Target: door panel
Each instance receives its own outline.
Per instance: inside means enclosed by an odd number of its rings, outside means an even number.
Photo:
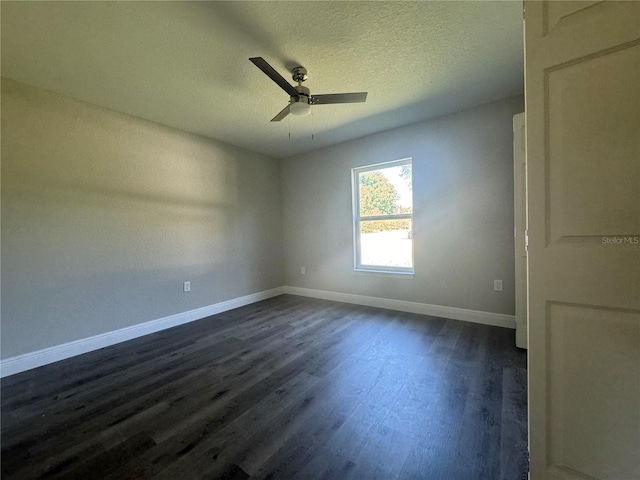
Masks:
[[[528,223],[530,454],[532,479],[640,479],[640,2],[533,2],[525,2],[525,78],[527,170],[527,219]]]
[[[547,100],[548,144],[547,149],[550,219],[550,241],[587,241],[600,243],[603,235],[629,235],[640,232],[640,198],[638,186],[640,182],[640,142],[632,140],[640,137],[640,89],[636,87],[640,80],[640,44],[614,49],[604,53],[555,67],[546,71],[545,94]],[[597,80],[585,82],[584,78]]]
[[[548,398],[548,409],[551,420],[549,424],[549,459],[551,464],[588,475],[592,478],[628,479],[637,474],[637,447],[640,443],[640,410],[637,403],[633,409],[626,402],[633,400],[640,388],[640,363],[638,359],[638,345],[640,341],[640,315],[633,312],[587,306],[581,306],[549,302],[547,324],[548,336],[547,368],[549,372],[548,389],[555,394]]]
[[[586,1],[556,2],[552,1],[545,4],[544,19],[545,22],[544,31],[546,35],[551,31],[561,22],[563,22],[562,27],[566,28],[567,24],[575,21],[571,16],[585,9],[604,2],[600,1]]]

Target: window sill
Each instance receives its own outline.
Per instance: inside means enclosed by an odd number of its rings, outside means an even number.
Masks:
[[[394,278],[409,279],[414,279],[414,272],[389,271],[383,270],[357,269],[352,270],[352,274],[359,276],[366,276]]]

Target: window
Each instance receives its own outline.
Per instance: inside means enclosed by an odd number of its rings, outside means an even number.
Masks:
[[[353,169],[352,174],[354,220],[355,270],[400,273],[413,273],[413,252],[412,229],[413,206],[412,193],[412,167],[411,158]]]

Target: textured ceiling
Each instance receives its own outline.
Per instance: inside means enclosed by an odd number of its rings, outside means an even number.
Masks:
[[[276,157],[284,157],[433,117],[523,92],[522,2],[518,1],[416,2],[244,2],[1,2],[2,75],[76,98]],[[314,93],[369,92],[366,104],[314,106],[310,117],[288,117],[278,124],[268,121],[288,103],[288,96],[247,59],[261,55],[289,81],[291,68],[302,64],[310,73],[305,85]]]

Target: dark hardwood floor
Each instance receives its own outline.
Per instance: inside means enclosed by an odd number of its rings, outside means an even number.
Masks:
[[[526,354],[514,346],[514,330],[288,295],[284,295],[215,316],[3,379],[1,413],[2,479],[14,479],[310,479],[526,479],[527,455]]]

